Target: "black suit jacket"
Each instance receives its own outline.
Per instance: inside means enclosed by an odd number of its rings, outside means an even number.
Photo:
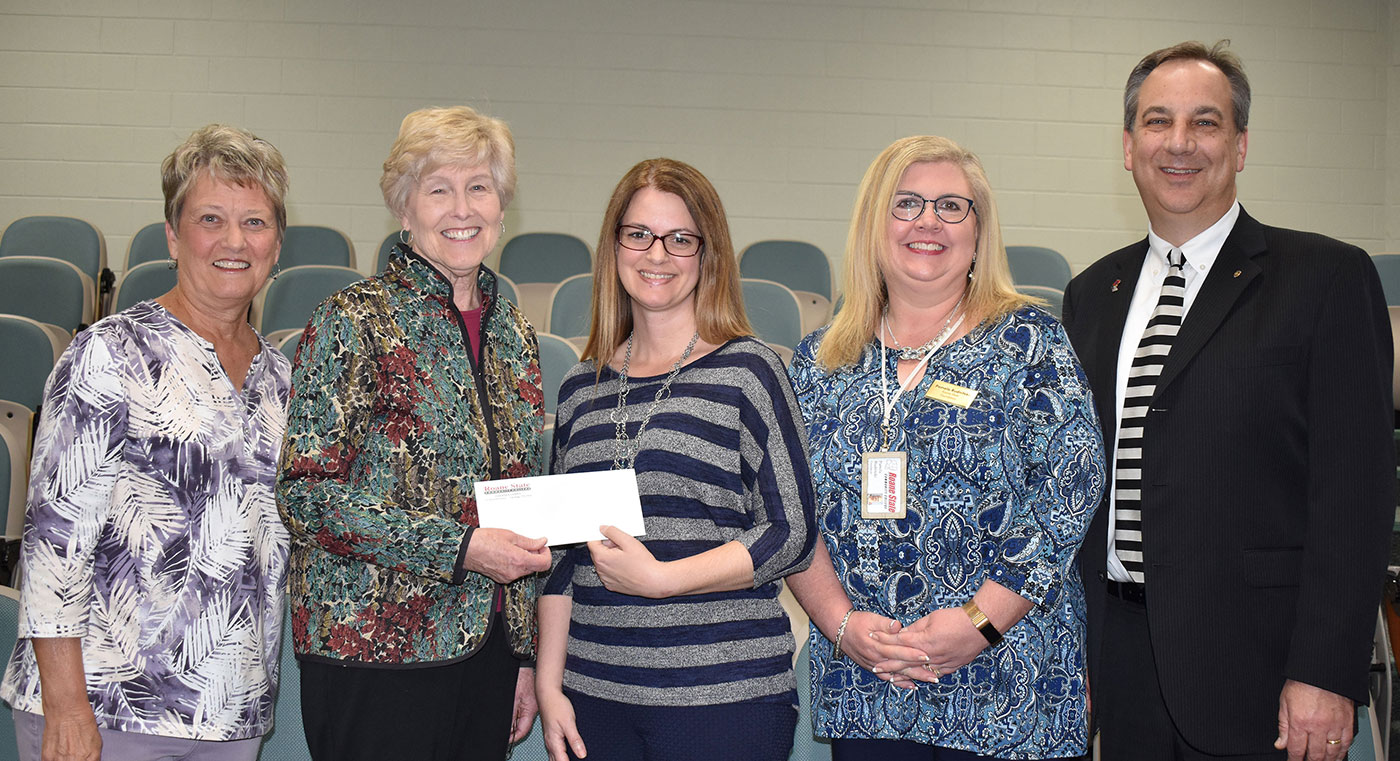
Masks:
[[[1394,515],[1396,478],[1391,389],[1392,346],[1386,304],[1374,267],[1365,251],[1323,236],[1261,225],[1242,211],[1179,331],[1156,387],[1144,430],[1142,506],[1148,619],[1163,697],[1181,734],[1198,749],[1217,754],[1263,752],[1276,737],[1278,698],[1285,679],[1299,680],[1365,703],[1370,649]],[[1065,288],[1064,322],[1095,393],[1107,451],[1115,452],[1117,362],[1124,321],[1147,251],[1146,238],[1095,262]],[[1102,643],[1108,509],[1107,495],[1081,548],[1080,561],[1088,598],[1090,680],[1095,680]]]

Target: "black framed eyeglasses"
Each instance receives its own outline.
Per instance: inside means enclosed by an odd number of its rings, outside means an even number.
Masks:
[[[921,216],[926,205],[932,203],[936,216],[946,224],[957,224],[963,222],[969,214],[975,211],[973,199],[947,193],[934,199],[926,199],[918,194],[910,192],[899,192],[894,197],[891,212],[895,218],[905,221],[914,221]]]
[[[616,240],[618,245],[633,251],[648,251],[657,239],[661,240],[664,249],[669,255],[679,257],[691,257],[701,252],[705,242],[702,236],[681,230],[677,230],[660,235],[643,226],[627,224],[622,224],[617,227]]]

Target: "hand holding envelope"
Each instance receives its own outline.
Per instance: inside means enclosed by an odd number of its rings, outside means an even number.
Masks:
[[[462,565],[468,570],[483,574],[498,583],[507,584],[530,573],[548,571],[551,564],[551,556],[545,538],[530,538],[505,529],[491,528],[478,528],[472,535]]]
[[[643,535],[645,531],[634,469],[625,469],[475,482],[479,527],[507,529],[525,537],[546,537],[550,547],[604,539],[598,528],[603,524],[614,526],[631,535]]]

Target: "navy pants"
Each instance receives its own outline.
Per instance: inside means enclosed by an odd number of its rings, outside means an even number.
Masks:
[[[743,759],[747,761],[786,761],[792,749],[797,719],[797,708],[783,703],[742,703],[705,706],[642,706],[597,699],[566,690],[575,711],[577,728],[586,747],[588,761],[714,761],[718,759]],[[570,751],[569,759],[577,759]]]

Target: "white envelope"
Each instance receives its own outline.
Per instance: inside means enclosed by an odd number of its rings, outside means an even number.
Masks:
[[[604,539],[598,529],[602,524],[615,526],[634,536],[644,536],[645,530],[634,469],[625,469],[498,480],[478,481],[474,485],[480,527],[504,528],[530,538],[547,537],[550,546]]]

